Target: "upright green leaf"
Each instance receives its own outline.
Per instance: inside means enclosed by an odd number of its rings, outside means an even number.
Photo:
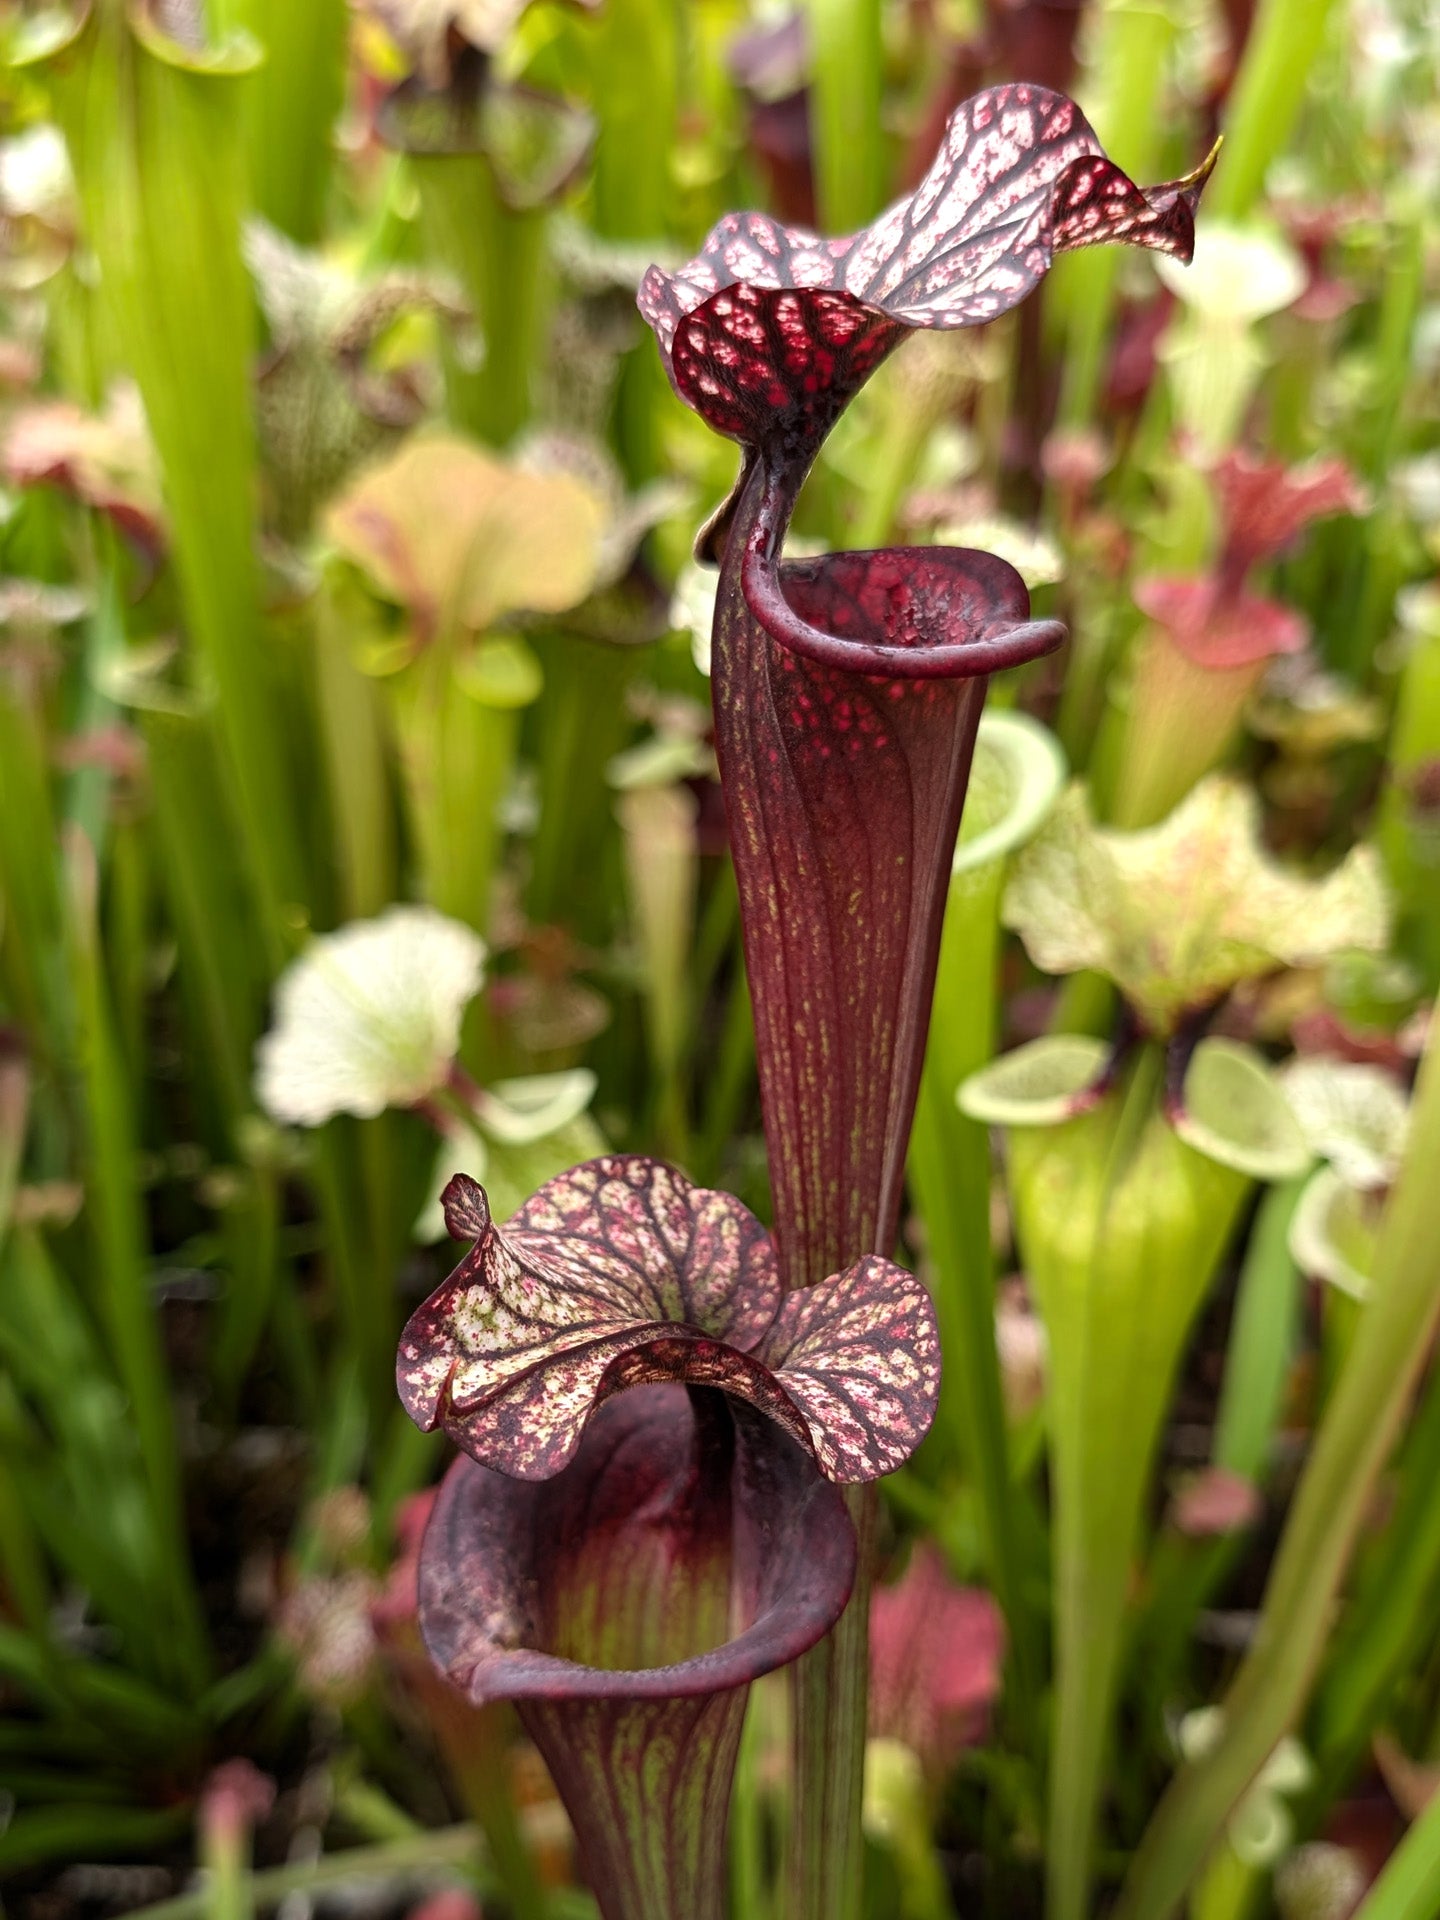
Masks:
[[[179,578],[199,676],[212,678],[220,697],[217,711],[239,824],[273,960],[283,953],[287,916],[306,894],[277,708],[263,653],[254,552],[255,464],[249,385],[253,350],[253,296],[239,249],[244,200],[240,78],[255,63],[254,47],[238,39],[216,51],[186,47],[150,26],[147,15],[106,0],[50,59],[48,67],[77,182],[87,235],[99,265],[104,301],[124,360],[136,376],[163,466]]]

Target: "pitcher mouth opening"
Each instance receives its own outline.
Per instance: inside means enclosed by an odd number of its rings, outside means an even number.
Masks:
[[[977,550],[935,546],[842,551],[800,561],[778,558],[806,467],[777,463],[763,453],[742,469],[742,490],[735,502],[725,567],[737,565],[732,542],[743,543],[738,559],[741,592],[748,611],[769,637],[787,651],[834,670],[896,681],[971,678],[1029,663],[1059,648],[1067,634],[1060,621],[1030,619],[1028,590],[1018,572],[1000,556]]]
[[[719,1394],[666,1384],[631,1387],[597,1410],[574,1462],[549,1481],[520,1481],[461,1456],[446,1475],[426,1534],[420,1562],[420,1628],[433,1661],[473,1700],[685,1699],[736,1689],[805,1653],[834,1625],[849,1598],[856,1568],[856,1540],[843,1500],[800,1447],[771,1422]],[[689,1614],[690,1641],[680,1646],[652,1614],[667,1572]],[[624,1658],[659,1652],[680,1656],[649,1664],[621,1665]],[[606,1622],[606,1607],[636,1610],[629,1622]],[[730,1427],[729,1454],[720,1422]]]

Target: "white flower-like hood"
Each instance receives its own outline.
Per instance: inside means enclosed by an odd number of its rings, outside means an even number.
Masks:
[[[1253,794],[1236,780],[1215,776],[1201,782],[1164,822],[1130,833],[1095,825],[1083,788],[1071,787],[1036,840],[1019,856],[1004,904],[1004,921],[1019,932],[1035,964],[1051,974],[1093,969],[1109,976],[1151,1032],[1168,1036],[1185,1014],[1211,1004],[1240,981],[1285,966],[1313,965],[1348,949],[1382,950],[1389,928],[1388,899],[1374,850],[1356,847],[1332,873],[1318,879],[1278,865],[1261,845],[1259,809]]]
[[[340,1112],[371,1118],[389,1107],[405,1107],[435,1091],[444,1081],[458,1049],[463,1013],[484,980],[485,943],[471,929],[424,906],[396,905],[373,920],[356,922],[317,938],[280,978],[274,995],[274,1023],[257,1048],[256,1095],[264,1111],[283,1125],[317,1126]]]

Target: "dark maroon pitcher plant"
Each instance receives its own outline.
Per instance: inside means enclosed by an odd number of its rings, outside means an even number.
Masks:
[[[995,555],[942,548],[889,549],[786,564],[780,556],[796,497],[827,432],[868,376],[913,329],[972,327],[1006,313],[1038,285],[1058,252],[1115,239],[1190,258],[1195,206],[1214,158],[1180,181],[1142,190],[1108,159],[1073,101],[1034,85],[991,88],[955,110],[936,161],[916,191],[856,235],[827,240],[754,213],[726,215],[694,260],[673,275],[652,267],[638,295],[678,396],[743,450],[737,488],[700,537],[697,551],[720,562],[712,667],[718,756],[740,893],[782,1281],[806,1288],[866,1252],[889,1253],[898,1229],[905,1160],[928,1022],[947,885],[987,675],[1051,651],[1064,636],[1057,623],[1032,621],[1021,577]],[[856,1596],[836,1640],[804,1663],[798,1679],[793,1912],[830,1920],[856,1910],[864,1711],[868,1537],[875,1503],[851,1498],[862,1541]]]
[[[401,1396],[418,1425],[445,1429],[465,1451],[443,1488],[421,1560],[421,1626],[435,1661],[476,1701],[513,1698],[552,1765],[606,1920],[720,1915],[726,1809],[747,1682],[797,1659],[791,1920],[844,1920],[858,1902],[870,1540],[876,1504],[853,1491],[908,1459],[934,1414],[939,1367],[934,1315],[923,1288],[890,1262],[951,860],[987,675],[1050,651],[1063,630],[1031,619],[1021,578],[994,555],[923,547],[783,564],[784,534],[807,470],[847,400],[912,328],[971,326],[1007,311],[1038,283],[1058,250],[1118,238],[1189,257],[1194,204],[1207,173],[1142,191],[1107,160],[1074,103],[1033,86],[980,94],[953,115],[940,157],[919,189],[858,235],[828,242],[757,215],[729,215],[679,274],[649,271],[639,294],[679,396],[744,449],[739,484],[701,541],[722,563],[713,659],[717,741],[740,892],[776,1218],[773,1239],[738,1202],[639,1157],[598,1159],[547,1184],[501,1229],[473,1181],[451,1182],[446,1218],[472,1251],[405,1328],[397,1366]]]
[[[458,1175],[444,1193],[447,1225],[472,1248],[451,1276],[412,1316],[401,1339],[396,1376],[407,1411],[426,1430],[442,1425],[467,1455],[448,1476],[421,1554],[420,1622],[432,1658],[475,1704],[512,1699],[548,1762],[574,1823],[586,1870],[607,1920],[720,1920],[729,1791],[749,1681],[805,1653],[837,1620],[852,1590],[856,1535],[832,1481],[870,1481],[907,1459],[933,1418],[940,1374],[934,1313],[925,1290],[905,1271],[874,1255],[802,1295],[783,1295],[772,1238],[743,1204],[642,1156],[607,1156],[550,1180],[501,1229],[477,1183]]]

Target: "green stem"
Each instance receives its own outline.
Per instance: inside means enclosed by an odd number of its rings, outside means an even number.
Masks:
[[[1289,1224],[1304,1177],[1278,1185],[1263,1197],[1251,1233],[1237,1290],[1212,1446],[1213,1464],[1257,1483],[1266,1477],[1299,1328],[1302,1280],[1287,1249]],[[1195,1618],[1232,1571],[1249,1541],[1245,1533],[1195,1541],[1169,1528],[1158,1542],[1146,1570],[1147,1605],[1125,1663],[1149,1724],[1158,1724],[1192,1650]]]
[[[456,647],[437,638],[399,678],[394,686],[405,790],[425,896],[435,908],[484,932],[488,930],[492,876],[499,843],[499,805],[510,779],[518,743],[519,717],[515,709],[490,705],[467,688],[456,671]]]
[[[910,1172],[926,1231],[930,1271],[944,1358],[937,1425],[952,1438],[974,1481],[980,1512],[984,1562],[1009,1628],[1017,1696],[1026,1721],[1039,1676],[1032,1621],[1024,1605],[1021,1559],[1013,1521],[1015,1498],[995,1333],[990,1231],[990,1147],[988,1129],[960,1114],[955,1097],[960,1082],[991,1059],[995,1037],[999,898],[1005,865],[997,861],[952,880],[937,974],[937,987],[910,1149]]]
[[[73,43],[55,59],[56,97],[107,308],[121,352],[136,378],[163,468],[179,585],[190,635],[217,691],[216,713],[239,826],[271,961],[278,965],[288,946],[294,906],[306,897],[302,851],[296,831],[275,688],[267,680],[253,544],[256,483],[250,383],[253,354],[253,292],[240,256],[240,221],[245,198],[237,71],[194,58],[172,42],[139,37],[123,7],[96,7]]]
[[[1434,1250],[1440,1229],[1434,1170],[1440,1159],[1440,1049],[1428,1048],[1412,1106],[1410,1149],[1383,1221],[1371,1294],[1303,1476],[1273,1566],[1254,1642],[1224,1703],[1225,1732],[1213,1753],[1173,1781],[1144,1837],[1116,1911],[1116,1920],[1159,1920],[1175,1911],[1237,1800],[1301,1711],[1333,1623],[1333,1608],[1374,1481],[1388,1457],[1433,1336],[1440,1298]]]
[[[1405,421],[1404,402],[1412,377],[1412,340],[1425,295],[1427,225],[1420,205],[1403,202],[1396,208],[1381,283],[1381,294],[1374,336],[1368,346],[1367,361],[1373,370],[1370,396],[1355,462],[1377,491],[1383,493]],[[1356,522],[1339,533],[1347,560],[1337,588],[1324,603],[1321,636],[1325,653],[1341,670],[1362,681],[1372,674],[1375,650],[1391,629],[1395,581],[1389,571],[1395,546],[1395,531],[1383,510]]]
[[[244,935],[244,873],[230,848],[224,791],[216,772],[216,735],[208,717],[156,712],[144,718],[159,870],[178,951],[178,979],[196,1054],[205,1061],[207,1072],[194,1094],[224,1152],[236,1154],[243,1120],[251,1112],[250,1067],[262,1002],[262,958]],[[221,1310],[212,1364],[221,1404],[235,1406],[241,1381],[271,1312],[284,1307],[287,1284],[277,1246],[281,1189],[274,1171],[257,1165],[225,1215],[222,1231],[231,1283]]]
[[[169,921],[178,949],[178,982],[196,1047],[206,1060],[212,1100],[222,1116],[236,1117],[250,1110],[249,1073],[263,997],[264,961],[245,925],[245,874],[232,849],[223,783],[217,773],[218,735],[207,716],[156,712],[144,715],[143,730],[150,775],[152,822]]]
[[[642,969],[645,1024],[652,1071],[654,1128],[664,1157],[688,1164],[688,1036],[692,1024],[693,992],[690,973],[699,860],[695,836],[695,800],[685,788],[659,787],[622,792],[615,805],[625,843],[625,862],[632,931]]]
[[[1427,1387],[1406,1443],[1396,1513],[1384,1540],[1378,1545],[1317,1701],[1315,1752],[1327,1775],[1338,1782],[1362,1756],[1368,1738],[1398,1682],[1433,1641],[1436,1597],[1440,1589],[1440,1502],[1433,1496],[1440,1468],[1440,1377],[1434,1377]]]
[[[882,84],[885,67],[880,0],[807,0],[806,12],[811,42],[810,111],[821,228],[840,235],[859,228],[879,211],[885,195],[885,158],[881,125]]]
[[[246,112],[250,171],[256,209],[264,218],[302,244],[313,245],[320,239],[334,151],[333,128],[343,102],[348,14],[343,0],[232,0],[232,5],[266,50],[264,63],[250,81]]]
[[[1098,1370],[1114,1358],[1095,1351],[1092,1303],[1079,1302],[1079,1322],[1068,1341],[1050,1314],[1053,1365],[1052,1455],[1055,1481],[1056,1701],[1051,1765],[1046,1888],[1049,1920],[1080,1920],[1088,1912],[1095,1830],[1101,1799],[1104,1761],[1111,1742],[1111,1719],[1134,1534],[1133,1514],[1145,1473],[1135,1474],[1132,1433],[1129,1469],[1114,1473],[1113,1448],[1092,1446],[1104,1414],[1086,1405]],[[1161,1064],[1158,1049],[1146,1046],[1129,1080],[1108,1151],[1105,1187],[1119,1182],[1151,1117],[1160,1086]],[[1104,1259],[1097,1246],[1089,1260]]]
[[[851,1599],[835,1630],[792,1667],[794,1754],[788,1920],[858,1920],[862,1910],[864,1847],[861,1825],[868,1676],[868,1630],[879,1491],[873,1484],[844,1490],[858,1540],[857,1576]]]
[[[769,1883],[765,1863],[765,1797],[759,1774],[766,1748],[764,1719],[768,1705],[757,1688],[751,1688],[732,1794],[730,1825],[731,1910],[747,1920],[770,1920]]]
[[[672,165],[678,117],[681,7],[674,0],[609,0],[590,28],[589,65],[593,108],[599,124],[594,160],[593,186],[596,230],[611,239],[658,239],[668,231],[674,176]]]
[[[366,1212],[359,1190],[358,1148],[353,1129],[362,1124],[341,1116],[331,1120],[313,1135],[312,1174],[324,1227],[327,1256],[335,1287],[347,1346],[357,1366],[366,1402],[378,1425],[394,1405],[393,1348],[393,1289],[364,1231]]]
[[[1281,1410],[1286,1380],[1298,1330],[1301,1280],[1288,1249],[1289,1228],[1304,1178],[1285,1182],[1264,1195],[1249,1243],[1237,1291],[1211,1454],[1215,1465],[1257,1481],[1264,1475]]]
[[[1056,1721],[1052,1755],[1046,1898],[1051,1920],[1080,1920],[1089,1911],[1091,1873],[1134,1562],[1142,1537],[1147,1493],[1183,1346],[1250,1184],[1242,1175],[1220,1166],[1179,1141],[1158,1110],[1163,1050],[1147,1042],[1122,1084],[1090,1112],[1054,1128],[1012,1127],[1009,1131],[1009,1182],[1019,1241],[1050,1340],[1050,1448],[1055,1545]]]
[[[63,911],[53,853],[58,831],[53,804],[46,729],[37,703],[0,682],[0,892],[5,908],[4,938],[0,938],[0,983],[10,1015],[18,1018],[31,1044],[52,1056],[45,1064],[59,1068],[69,1065],[74,1023],[67,976]]]
[[[1415,1822],[1356,1912],[1355,1920],[1435,1920],[1440,1913],[1440,1795],[1435,1795]]]
[[[311,635],[314,710],[328,792],[338,905],[341,918],[361,918],[376,914],[396,895],[394,807],[382,689],[354,661],[353,635],[361,617],[355,584],[337,568],[330,571],[317,598]]]
[[[182,1685],[202,1685],[208,1664],[208,1650],[190,1563],[184,1522],[179,1449],[149,1278],[146,1235],[136,1178],[137,1147],[127,1087],[120,1070],[95,914],[96,877],[90,845],[77,835],[67,849],[71,973],[84,1099],[87,1220],[92,1234],[100,1302],[119,1378],[128,1398],[166,1569],[166,1603],[173,1610],[169,1652]]]
[[[644,241],[664,238],[671,226],[680,95],[681,21],[700,10],[683,8],[676,0],[608,0],[589,27],[590,101],[598,123],[593,172],[594,226],[607,239]],[[658,429],[668,395],[661,362],[645,342],[622,358],[614,411],[614,440],[629,482],[634,487],[665,469]]]
[[[1260,1870],[1245,1863],[1228,1844],[1221,1844],[1209,1861],[1189,1905],[1189,1920],[1244,1920],[1256,1905],[1264,1883]]]
[[[1323,42],[1334,0],[1263,0],[1248,39],[1240,73],[1231,92],[1225,126],[1226,148],[1215,178],[1207,192],[1207,210],[1213,217],[1239,221],[1251,212],[1262,191],[1271,162],[1284,149],[1300,113],[1310,72]]]
[[[701,909],[690,961],[691,1003],[691,1023],[690,1046],[692,1050],[699,1044],[700,1017],[717,988],[717,980],[728,957],[743,974],[743,964],[739,936],[739,902],[733,867],[728,860],[719,862]]]
[[[1111,5],[1105,12],[1102,49],[1095,68],[1104,75],[1105,105],[1095,116],[1096,129],[1105,147],[1137,179],[1153,178],[1165,130],[1163,81],[1177,26],[1170,10],[1151,4]],[[1111,319],[1120,254],[1113,248],[1094,248],[1063,263],[1063,281],[1054,291],[1060,295],[1065,326],[1064,374],[1059,417],[1065,425],[1081,425],[1093,417],[1111,344]]]
[[[102,690],[108,665],[124,653],[125,637],[114,535],[103,527],[97,528],[101,565],[90,568],[97,603],[87,623],[84,680],[75,721],[77,735],[114,721],[117,709]],[[110,798],[113,776],[101,765],[78,767],[68,779],[64,811],[66,819],[80,828],[103,862],[110,825]]]
[[[249,1832],[239,1821],[226,1821],[224,1831],[212,1831],[203,1836],[201,1850],[202,1865],[206,1880],[206,1920],[253,1920],[254,1912],[251,1877],[249,1873]]]
[[[526,905],[534,922],[566,925],[581,939],[601,944],[613,935],[621,882],[606,767],[624,744],[628,725],[624,701],[640,658],[636,650],[557,632],[535,636],[534,644],[544,672],[544,687],[535,711],[533,738],[538,761],[541,814],[531,848],[531,873]]]
[[[1418,620],[1400,678],[1388,750],[1385,788],[1381,798],[1377,837],[1390,880],[1400,901],[1405,946],[1420,959],[1428,985],[1440,987],[1440,887],[1436,883],[1436,856],[1422,822],[1417,821],[1410,791],[1411,777],[1426,761],[1440,756],[1440,596],[1431,594]]]
[[[890,408],[869,482],[862,494],[849,538],[857,550],[882,546],[891,534],[902,497],[912,482],[934,420],[933,414],[902,402]]]
[[[535,209],[513,210],[502,202],[489,161],[481,154],[411,155],[410,163],[419,187],[422,221],[431,257],[459,279],[483,333],[484,355],[478,366],[466,364],[449,338],[443,348],[449,414],[455,424],[494,446],[504,447],[530,418],[534,375],[546,339],[545,308],[547,285],[544,212]]]

